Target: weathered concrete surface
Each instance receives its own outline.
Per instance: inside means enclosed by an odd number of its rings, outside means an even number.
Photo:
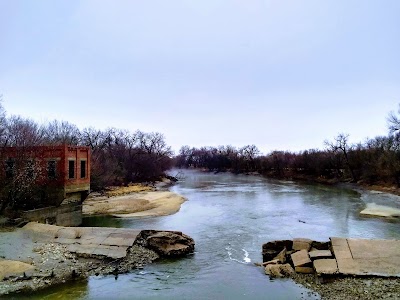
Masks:
[[[25,276],[30,276],[30,272],[31,274],[35,269],[35,267],[29,264],[22,262],[18,261],[6,260],[0,260],[0,281],[7,277],[17,277],[27,275]]]
[[[298,250],[305,250],[309,251],[311,247],[312,242],[314,242],[310,239],[302,238],[294,238],[293,241],[293,250],[297,251]]]
[[[38,238],[47,242],[65,244],[70,252],[82,255],[95,255],[104,256],[115,259],[125,257],[127,253],[127,249],[133,245],[137,237],[141,231],[140,230],[116,228],[109,228],[87,227],[75,228],[61,227],[52,225],[36,223],[29,223],[22,229],[33,234]]]
[[[333,256],[330,250],[314,250],[309,252],[309,257],[310,255],[311,260],[327,258],[332,258]]]
[[[338,272],[338,268],[337,263],[335,259],[318,259],[313,262],[315,271],[319,275],[328,275],[337,274]]]
[[[332,247],[337,261],[339,273],[347,275],[356,275],[360,276],[364,275],[373,275],[387,277],[400,277],[400,240],[375,240],[357,239],[335,238],[331,238]]]
[[[294,267],[302,267],[307,266],[311,264],[311,261],[308,254],[308,251],[304,249],[291,254],[291,257]]]

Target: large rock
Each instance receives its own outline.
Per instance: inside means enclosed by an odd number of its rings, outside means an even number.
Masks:
[[[272,260],[276,257],[277,257],[280,252],[285,248],[289,251],[292,250],[293,241],[289,240],[277,240],[279,241],[274,241],[263,244],[262,248],[263,262],[267,262]]]
[[[185,255],[194,251],[195,242],[192,238],[186,235],[181,232],[173,231],[165,231],[143,230],[140,234],[138,238],[137,243],[152,250],[156,252],[163,257],[174,257],[181,256]]]

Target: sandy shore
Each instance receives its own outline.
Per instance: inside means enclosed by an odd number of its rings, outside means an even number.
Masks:
[[[161,216],[173,214],[179,211],[182,203],[186,201],[184,197],[175,193],[164,191],[147,191],[145,192],[133,193],[126,195],[110,197],[103,196],[97,197],[89,197],[83,204],[83,215],[110,215],[121,218],[134,217],[140,217]]]

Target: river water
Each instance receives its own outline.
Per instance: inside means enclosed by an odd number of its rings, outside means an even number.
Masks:
[[[235,175],[227,173],[216,174],[193,171],[183,171],[184,179],[170,189],[188,198],[179,212],[170,216],[139,219],[89,218],[84,220],[86,226],[102,226],[147,229],[180,230],[194,238],[196,245],[195,253],[186,258],[175,260],[163,260],[126,275],[120,275],[117,279],[112,276],[92,277],[88,281],[63,286],[35,295],[38,299],[97,299],[102,298],[113,299],[117,298],[144,299],[319,299],[316,295],[287,279],[270,280],[254,262],[262,262],[261,251],[262,244],[272,240],[304,237],[326,242],[332,236],[363,238],[400,239],[400,222],[380,219],[359,217],[359,211],[365,207],[365,201],[376,202],[385,197],[385,202],[395,206],[399,204],[399,197],[370,193],[363,196],[349,189],[317,185],[306,185],[288,181],[269,180],[258,176]]]

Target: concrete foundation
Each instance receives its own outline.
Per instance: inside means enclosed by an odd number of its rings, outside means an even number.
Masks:
[[[60,226],[80,226],[82,223],[82,206],[80,202],[72,202],[74,203],[63,204],[57,207],[52,206],[44,208],[27,211],[24,212],[22,216],[25,220],[49,224],[52,224]]]

